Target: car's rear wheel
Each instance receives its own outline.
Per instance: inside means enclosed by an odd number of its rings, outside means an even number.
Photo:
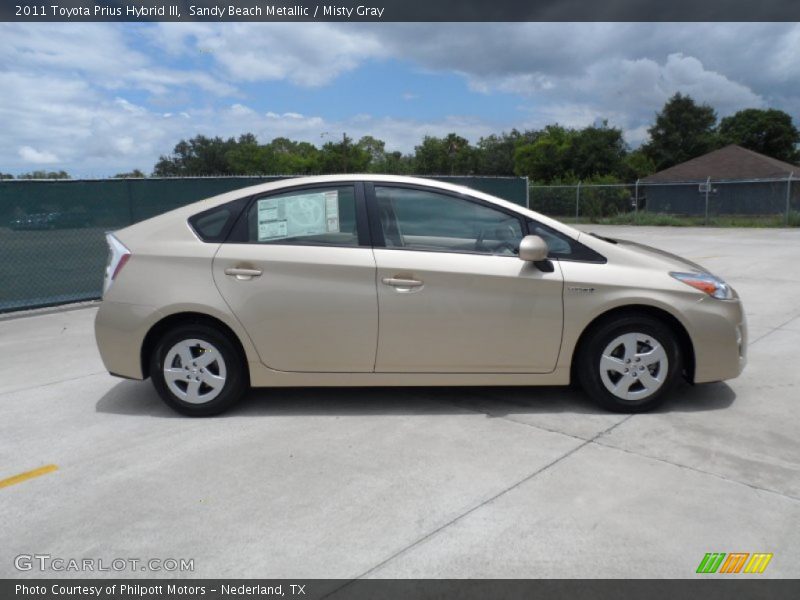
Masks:
[[[175,327],[162,336],[151,355],[150,372],[154,386],[165,403],[180,413],[192,416],[208,416],[221,413],[243,397],[250,385],[242,357],[230,339],[216,328],[203,324],[187,324]]]
[[[602,407],[617,412],[643,412],[654,408],[663,402],[667,393],[674,385],[681,370],[680,346],[674,333],[662,321],[644,315],[624,317],[604,323],[589,332],[580,349],[577,367],[577,376],[584,390]]]

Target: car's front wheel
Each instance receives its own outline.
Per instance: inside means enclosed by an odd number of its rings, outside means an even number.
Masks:
[[[681,361],[680,346],[674,333],[661,321],[643,315],[624,317],[604,323],[589,332],[580,349],[577,366],[577,376],[584,390],[602,407],[617,412],[643,412],[654,408],[662,403],[666,394],[676,381],[681,371]]]
[[[243,397],[250,385],[242,357],[229,338],[214,327],[199,323],[176,326],[161,337],[151,356],[150,373],[154,386],[165,403],[180,413],[192,416],[208,416],[221,413]]]

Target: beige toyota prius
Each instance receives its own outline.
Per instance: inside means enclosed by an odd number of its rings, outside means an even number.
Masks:
[[[584,233],[514,204],[468,188],[425,179],[372,175],[341,175],[286,180],[255,186],[216,196],[108,234],[109,255],[102,302],[96,320],[96,338],[106,368],[114,375],[135,379],[151,378],[163,401],[183,414],[199,416],[220,413],[242,397],[250,386],[533,386],[578,383],[598,404],[613,411],[640,412],[657,406],[680,376],[695,384],[736,378],[745,366],[747,335],[744,312],[735,290],[698,265],[654,248]]]

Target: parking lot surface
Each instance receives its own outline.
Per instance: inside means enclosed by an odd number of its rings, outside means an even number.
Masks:
[[[216,418],[189,420],[165,408],[149,383],[119,380],[105,373],[92,337],[95,307],[0,319],[0,480],[53,463],[58,470],[0,489],[0,577],[124,576],[326,578],[459,577],[692,577],[706,552],[767,552],[775,555],[762,577],[800,577],[800,275],[800,230],[764,230],[582,226],[587,230],[642,242],[688,257],[728,280],[743,297],[750,328],[749,364],[741,378],[729,382],[692,386],[682,384],[659,412],[633,416],[604,413],[576,390],[565,388],[258,389],[231,412]],[[194,571],[52,572],[18,571],[13,562],[21,554],[45,554],[66,559],[194,559]]]

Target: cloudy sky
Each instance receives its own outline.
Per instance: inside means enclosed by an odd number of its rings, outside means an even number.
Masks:
[[[715,107],[721,117],[746,107],[778,107],[800,120],[800,24],[660,24],[569,23],[477,24],[296,23],[4,24],[0,25],[0,171],[16,174],[36,169],[66,169],[75,176],[100,177],[137,168],[149,172],[160,154],[168,153],[180,139],[198,134],[232,136],[252,131],[264,142],[281,135],[318,144],[347,132],[354,139],[368,133],[385,140],[389,149],[408,151],[425,135],[443,135],[454,130],[476,142],[480,136],[513,128],[536,128],[552,122],[581,127],[602,119],[622,129],[633,148],[646,139],[646,129],[667,98],[679,90]]]

